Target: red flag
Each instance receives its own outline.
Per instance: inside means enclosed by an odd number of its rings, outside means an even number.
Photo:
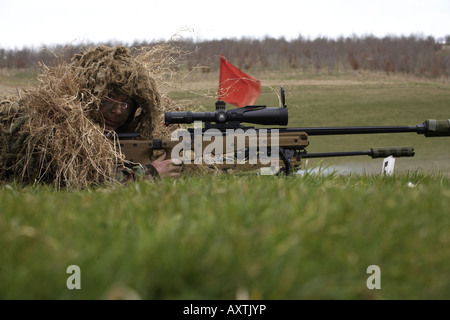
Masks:
[[[261,85],[259,80],[243,72],[226,60],[221,53],[220,69],[219,92],[219,99],[242,108],[247,105],[253,105],[261,92]]]

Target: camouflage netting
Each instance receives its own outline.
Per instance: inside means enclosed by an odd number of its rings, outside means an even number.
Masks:
[[[173,111],[179,109],[171,100],[161,97],[156,80],[164,77],[159,73],[157,56],[161,56],[161,50],[149,49],[138,50],[132,54],[129,49],[121,46],[111,47],[101,46],[94,48],[89,48],[74,57],[69,64],[61,60],[54,67],[43,66],[38,86],[23,91],[20,95],[12,97],[3,97],[0,102],[0,181],[17,181],[25,183],[49,183],[57,187],[79,188],[115,182],[115,172],[117,167],[125,163],[125,158],[113,141],[105,136],[103,129],[103,117],[99,109],[101,100],[114,88],[136,100],[139,106],[132,121],[126,130],[141,132],[142,138],[161,137],[169,137],[171,132],[179,127],[163,127],[163,111]]]

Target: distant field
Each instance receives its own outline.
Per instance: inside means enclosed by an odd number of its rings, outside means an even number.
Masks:
[[[26,69],[22,70],[14,69],[0,69],[0,94],[12,94],[16,93],[18,89],[30,86],[37,84],[37,69]]]

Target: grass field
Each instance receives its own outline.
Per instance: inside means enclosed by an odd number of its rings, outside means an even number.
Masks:
[[[317,299],[448,299],[450,292],[449,266],[450,262],[450,191],[449,138],[427,138],[414,134],[350,136],[311,138],[310,152],[364,150],[374,147],[398,145],[414,145],[416,152],[415,158],[397,159],[395,176],[380,176],[381,161],[366,157],[330,159],[325,162],[308,162],[309,167],[347,167],[349,173],[308,174],[289,177],[242,175],[187,176],[175,181],[131,184],[127,187],[109,187],[78,191],[58,191],[42,186],[0,185],[0,299],[247,299],[286,300]],[[310,80],[303,75],[263,75],[259,78],[266,84],[257,104],[278,105],[276,94],[281,84],[285,86],[291,126],[392,125],[409,125],[421,123],[428,118],[449,119],[450,84],[378,75],[321,76]],[[191,91],[169,91],[169,95],[187,106],[213,109],[216,80],[214,74],[184,82],[182,87]],[[79,266],[81,289],[69,289],[67,268],[73,265]],[[367,284],[371,275],[367,270],[372,265],[379,266],[381,289],[369,289]]]
[[[444,177],[413,173],[394,177],[328,176],[314,175],[290,178],[279,178],[271,176],[238,176],[189,178],[155,184],[137,184],[124,188],[114,188],[77,192],[54,191],[44,188],[22,188],[15,186],[3,186],[0,190],[2,213],[0,217],[0,278],[2,299],[106,299],[110,298],[175,299],[235,299],[244,293],[250,299],[446,299],[450,296],[448,268],[450,261],[450,245],[448,208],[450,204],[450,181]],[[81,290],[69,290],[65,284],[69,276],[67,267],[76,264],[81,270]],[[366,284],[368,278],[367,267],[378,265],[381,271],[381,290],[369,290]]]

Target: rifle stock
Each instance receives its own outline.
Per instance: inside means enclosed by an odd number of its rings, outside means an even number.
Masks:
[[[245,139],[239,149],[236,148],[237,144],[235,138],[239,138],[239,135],[234,136],[226,135],[214,135],[211,140],[201,140],[201,148],[196,149],[195,137],[184,141],[182,135],[172,139],[161,139],[145,140],[127,139],[126,136],[119,134],[119,138],[121,150],[129,161],[139,163],[146,165],[152,162],[151,158],[154,150],[162,150],[166,152],[168,158],[172,158],[176,157],[182,159],[185,164],[195,164],[202,163],[221,170],[253,170],[270,166],[274,164],[267,161],[262,161],[261,150],[265,149],[267,155],[275,144],[281,149],[285,149],[296,150],[295,154],[290,155],[289,160],[293,166],[300,166],[301,158],[301,153],[309,144],[308,135],[303,132],[285,132],[279,133],[276,143],[271,137],[261,136],[258,131],[252,131],[252,133],[243,133]],[[242,161],[238,161],[239,157],[236,153],[243,152],[248,152],[253,146],[257,147],[257,158],[250,159],[245,154],[242,158]],[[204,151],[211,147],[216,158],[205,156]],[[277,165],[281,167],[285,166],[282,158],[279,158]],[[183,153],[177,152],[177,146],[179,150],[181,144],[183,148]],[[256,145],[261,139],[264,139],[262,144]],[[199,154],[195,153],[200,150]]]

